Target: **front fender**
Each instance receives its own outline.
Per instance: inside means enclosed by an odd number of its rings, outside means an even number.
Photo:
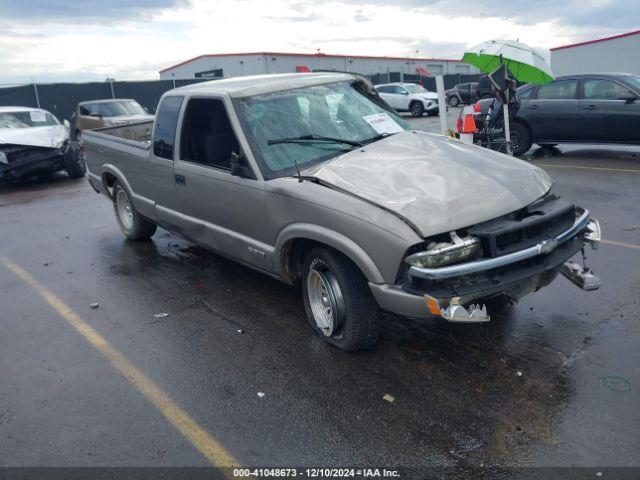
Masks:
[[[295,239],[303,239],[315,241],[324,244],[333,248],[344,254],[355,263],[365,276],[370,283],[384,283],[384,278],[374,262],[369,256],[359,245],[349,238],[342,234],[318,225],[306,223],[296,223],[288,225],[281,230],[277,237],[274,252],[274,264],[278,270],[278,273],[282,275],[284,271],[284,248],[287,243]]]

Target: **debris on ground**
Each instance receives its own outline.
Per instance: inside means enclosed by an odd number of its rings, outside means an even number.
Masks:
[[[523,376],[523,372],[521,371],[517,371],[516,374],[518,377],[522,377]]]
[[[392,395],[388,394],[386,394],[381,398],[386,401],[390,403],[392,403],[396,400],[395,399]]]
[[[169,316],[169,313],[163,312],[162,313],[158,313],[153,316],[156,318],[165,318]]]
[[[240,329],[238,329],[237,332],[239,334],[244,334],[245,332],[244,330]]]
[[[100,307],[99,303],[95,302],[89,305],[91,309],[96,309]]]
[[[257,392],[257,396],[261,398],[265,396],[265,393],[263,392]]]

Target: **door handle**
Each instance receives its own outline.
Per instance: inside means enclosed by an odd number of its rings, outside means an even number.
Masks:
[[[597,107],[595,105],[591,104],[589,105],[587,105],[583,107],[586,110],[595,110]]]
[[[186,180],[185,176],[177,174],[174,175],[175,181],[175,183],[178,185],[185,186],[186,184]]]
[[[527,108],[530,109],[537,109],[538,107],[538,105],[536,104],[530,104],[532,105],[528,105]]]

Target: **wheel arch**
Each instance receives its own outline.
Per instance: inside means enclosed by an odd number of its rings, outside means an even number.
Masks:
[[[371,257],[354,241],[344,235],[322,226],[311,224],[298,223],[285,227],[278,236],[274,251],[274,262],[280,276],[291,283],[296,283],[300,277],[302,266],[306,253],[315,246],[323,246],[328,247],[346,256],[357,266],[370,283],[384,283],[384,278]]]

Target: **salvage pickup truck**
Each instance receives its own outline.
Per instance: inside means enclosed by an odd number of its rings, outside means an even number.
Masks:
[[[499,309],[550,283],[561,272],[585,290],[598,288],[599,281],[586,266],[568,260],[587,245],[598,246],[601,227],[586,209],[572,204],[551,191],[552,183],[545,171],[520,160],[446,137],[413,130],[381,98],[365,79],[351,74],[325,73],[254,76],[207,82],[171,90],[161,97],[150,141],[121,138],[122,127],[110,127],[83,133],[91,186],[113,202],[116,221],[129,240],[148,240],[159,225],[196,243],[288,283],[300,285],[309,323],[322,339],[349,352],[373,346],[378,336],[380,310],[411,318],[440,317],[452,322],[487,322],[493,305]],[[142,139],[148,124],[138,124]]]

